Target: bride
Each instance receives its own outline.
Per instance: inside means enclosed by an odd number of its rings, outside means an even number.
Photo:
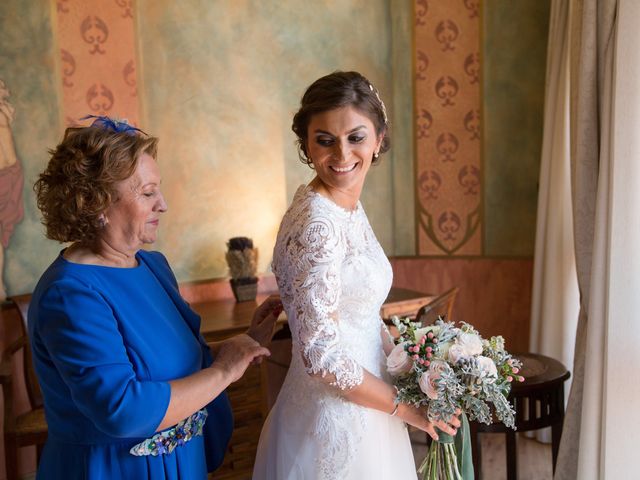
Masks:
[[[413,456],[405,423],[410,424],[437,438],[434,426],[453,435],[459,422],[454,416],[451,425],[428,421],[424,411],[395,401],[396,391],[386,373],[386,355],[394,345],[378,312],[393,282],[391,267],[371,228],[359,199],[368,170],[389,147],[387,113],[377,91],[367,79],[357,72],[336,72],[316,80],[305,92],[292,127],[298,138],[300,159],[316,171],[316,176],[309,185],[300,187],[282,221],[274,251],[273,267],[292,333],[292,360],[286,379],[261,434],[253,475],[253,480],[377,479],[402,480],[416,478]]]

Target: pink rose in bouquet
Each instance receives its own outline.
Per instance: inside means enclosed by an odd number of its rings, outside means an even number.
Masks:
[[[406,350],[406,342],[395,345],[395,346],[387,358],[387,369],[390,374],[394,376],[398,376],[409,372],[413,366],[413,362]]]

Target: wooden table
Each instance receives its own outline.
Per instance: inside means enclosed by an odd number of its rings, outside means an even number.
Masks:
[[[381,316],[385,321],[389,320],[391,316],[414,316],[421,307],[435,297],[435,295],[423,293],[412,290],[396,287],[392,287],[387,298],[381,308]]]
[[[201,316],[201,331],[206,341],[217,341],[246,331],[250,325],[253,317],[254,312],[258,305],[264,301],[268,296],[267,294],[257,295],[256,301],[236,302],[234,298],[196,303],[191,304],[191,308]],[[283,313],[278,319],[279,324],[286,323],[286,317]]]
[[[201,332],[207,341],[214,341],[223,339],[245,331],[250,325],[255,308],[269,296],[267,294],[257,295],[256,301],[237,302],[233,299],[227,299],[195,303],[190,305],[201,317]],[[386,319],[393,315],[409,315],[413,314],[433,297],[432,295],[401,288],[392,287],[388,296],[381,309],[381,316]],[[283,312],[278,320],[279,325],[286,323],[286,317]]]
[[[509,399],[514,406],[516,413],[515,423],[518,432],[536,430],[550,426],[552,430],[552,466],[554,473],[558,453],[564,418],[564,382],[570,377],[570,373],[559,361],[543,355],[532,353],[513,354],[523,362],[521,374],[526,378],[523,383],[515,382],[512,386]],[[471,435],[473,460],[476,479],[481,479],[481,460],[480,443],[478,439],[478,433],[506,433],[507,480],[517,480],[517,448],[516,431],[506,427],[498,422],[488,425],[475,422],[471,422]]]

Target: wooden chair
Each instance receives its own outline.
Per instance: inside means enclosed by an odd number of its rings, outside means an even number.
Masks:
[[[48,429],[44,414],[42,394],[33,367],[30,345],[27,332],[27,311],[31,297],[30,293],[13,297],[9,299],[15,307],[20,317],[19,337],[7,347],[3,353],[0,368],[0,383],[3,387],[4,403],[4,439],[6,470],[8,480],[18,479],[18,448],[36,445],[39,459],[42,447],[47,439]],[[12,362],[18,355],[22,355],[24,377],[30,409],[26,412],[18,415],[14,413]]]
[[[429,325],[434,323],[440,316],[449,321],[451,320],[454,303],[457,295],[459,291],[459,287],[453,287],[442,294],[432,299],[418,310],[415,319],[425,325]]]

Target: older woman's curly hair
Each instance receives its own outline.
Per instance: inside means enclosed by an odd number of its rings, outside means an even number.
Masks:
[[[104,225],[101,216],[117,198],[116,184],[132,176],[141,155],[145,152],[156,159],[158,138],[137,133],[125,132],[116,132],[100,127],[92,126],[81,128],[68,128],[61,143],[54,149],[49,151],[51,158],[45,171],[41,173],[33,188],[37,196],[37,205],[43,216],[42,220],[48,238],[62,242],[72,242],[89,243],[96,239]]]

